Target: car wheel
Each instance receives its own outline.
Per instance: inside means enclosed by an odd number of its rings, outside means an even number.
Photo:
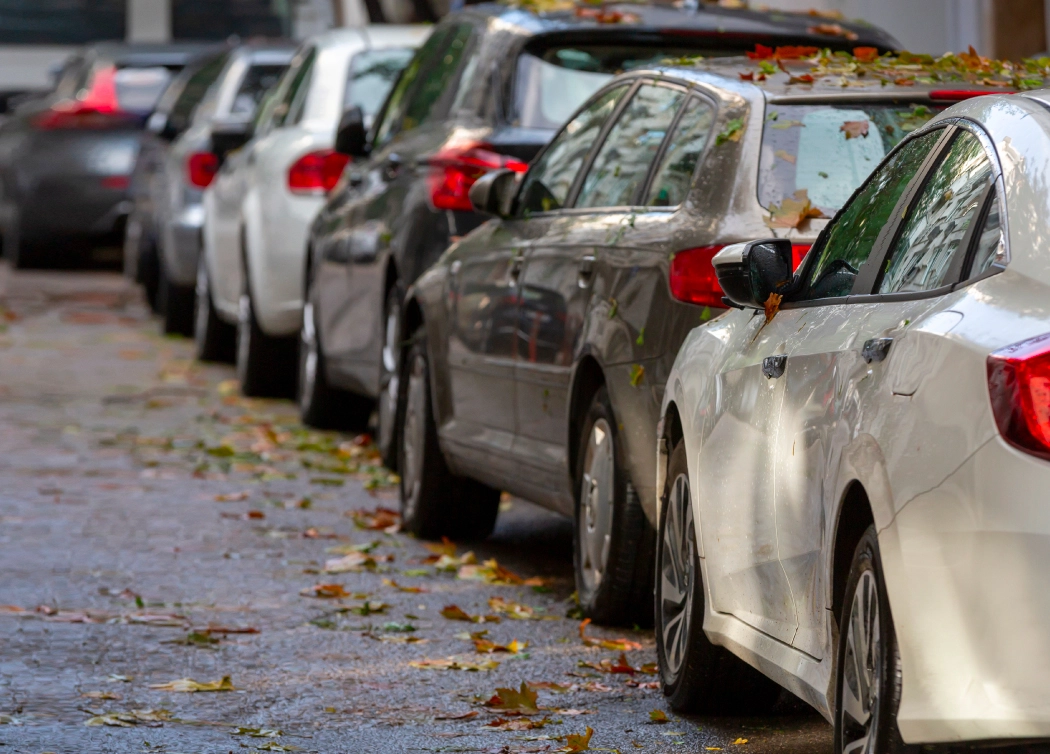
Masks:
[[[148,304],[154,313],[160,314],[159,301],[160,274],[158,253],[154,243],[150,242],[140,253],[137,270],[137,275],[143,287]]]
[[[424,338],[419,330],[405,356],[400,383],[400,398],[403,421],[400,431],[399,455],[401,514],[403,528],[421,538],[434,539],[445,536],[460,540],[484,539],[494,528],[499,509],[500,492],[470,479],[453,475],[438,444],[437,430],[432,408],[428,358]]]
[[[194,324],[194,335],[197,358],[203,361],[230,362],[235,361],[236,328],[219,317],[210,292],[210,280],[205,260],[202,253],[198,267],[196,293],[196,312]]]
[[[574,558],[577,593],[582,611],[598,624],[652,626],[651,600],[652,568],[655,533],[646,519],[636,492],[627,479],[619,440],[618,429],[606,388],[602,387],[593,397],[584,421],[579,445],[576,496]]]
[[[295,393],[298,339],[294,337],[271,337],[261,329],[255,314],[255,307],[248,280],[247,270],[243,275],[242,291],[239,301],[238,321],[236,335],[236,372],[243,394],[250,397],[292,397]]]
[[[834,744],[835,751],[844,754],[899,752],[907,748],[900,736],[896,720],[901,691],[900,659],[882,569],[876,532],[873,525],[863,535],[855,551],[847,584],[839,629]]]
[[[190,287],[177,285],[171,282],[161,263],[160,270],[158,293],[158,308],[161,319],[161,329],[164,334],[175,334],[189,336],[193,336],[194,294],[194,289]]]
[[[671,453],[657,539],[655,601],[655,630],[657,654],[662,689],[671,709],[679,713],[751,714],[769,711],[781,693],[779,686],[725,649],[710,642],[703,630],[705,596],[699,559],[684,441],[680,441]]]
[[[377,409],[377,435],[376,440],[382,459],[389,469],[397,470],[398,449],[396,428],[401,425],[397,413],[398,405],[400,357],[402,352],[401,331],[402,293],[396,284],[388,293],[384,311],[384,338],[381,359],[380,386]]]
[[[317,428],[361,430],[366,428],[372,409],[371,402],[364,398],[333,387],[328,382],[325,370],[325,358],[317,333],[315,308],[308,298],[304,306],[299,348],[299,372],[297,390],[297,399],[303,423]]]

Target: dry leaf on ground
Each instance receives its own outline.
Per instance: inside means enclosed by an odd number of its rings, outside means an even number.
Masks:
[[[478,671],[486,671],[495,669],[499,666],[498,662],[491,660],[486,660],[477,662],[452,657],[445,659],[427,659],[409,662],[409,666],[418,669],[451,670]]]
[[[340,584],[318,584],[311,587],[301,590],[299,594],[303,596],[322,598],[342,598],[352,596]]]
[[[570,734],[565,737],[566,745],[554,751],[563,752],[571,754],[590,750],[589,744],[594,731],[588,726],[583,734]]]
[[[771,228],[798,228],[806,220],[810,218],[824,218],[824,214],[820,209],[813,206],[809,198],[807,189],[798,189],[791,198],[785,198],[779,206],[775,204],[771,206],[770,217],[765,219],[765,224]]]
[[[498,614],[506,615],[508,618],[521,620],[538,619],[539,617],[534,608],[518,603],[506,600],[501,597],[493,597],[488,600],[488,604],[491,610]]]
[[[559,721],[552,720],[550,717],[545,717],[539,720],[534,720],[526,718],[520,718],[506,719],[498,717],[481,727],[482,730],[499,731],[518,731],[539,729],[552,724],[558,724]]]
[[[502,652],[507,652],[513,654],[517,654],[525,650],[528,646],[528,642],[521,642],[514,640],[505,645],[498,644],[492,641],[482,638],[472,638],[476,652],[487,654]]]
[[[381,581],[384,585],[395,589],[404,593],[427,593],[429,590],[423,587],[405,586],[401,585],[394,580],[385,578]]]
[[[522,682],[519,690],[497,687],[495,694],[488,700],[484,702],[484,706],[493,709],[499,710],[506,713],[520,715],[528,715],[540,712],[537,703],[538,693],[529,688],[528,684]]]
[[[495,615],[490,615],[484,616],[482,615],[472,616],[454,604],[445,606],[441,611],[441,615],[447,619],[464,621],[478,623],[487,622],[491,622],[495,623],[500,621],[499,617]]]
[[[247,500],[250,496],[250,491],[241,491],[239,492],[220,494],[215,496],[215,500],[218,502],[238,502]]]
[[[83,725],[90,726],[131,727],[135,726],[158,727],[164,722],[172,719],[171,713],[166,709],[133,710],[126,712],[110,712],[95,716],[86,721]]]
[[[650,721],[657,724],[669,723],[669,719],[664,711],[659,709],[654,709],[649,714]]]
[[[458,714],[452,714],[435,716],[434,720],[449,721],[466,720],[476,718],[479,714],[478,710],[473,710]]]
[[[398,511],[379,506],[372,511],[362,510],[355,510],[348,513],[353,520],[356,526],[361,529],[383,531],[387,533],[396,533],[400,527],[400,516]]]
[[[462,565],[457,572],[457,578],[463,580],[476,580],[495,585],[546,586],[547,580],[540,577],[533,577],[524,579],[513,572],[499,565],[496,559],[488,559],[481,565]]]
[[[360,572],[366,570],[374,570],[380,562],[390,562],[394,560],[394,555],[373,556],[356,550],[340,558],[327,560],[324,569],[326,573]]]
[[[179,679],[162,684],[151,684],[148,688],[154,690],[189,693],[202,692],[223,692],[236,690],[231,681],[231,677],[227,675],[216,681],[201,683],[188,678]]]
[[[637,668],[630,665],[626,658],[626,654],[622,654],[614,661],[607,659],[603,659],[599,663],[595,663],[584,661],[579,661],[578,666],[592,669],[604,673],[633,675],[637,673],[654,674],[657,672],[656,663],[649,663]]]
[[[638,643],[624,638],[610,639],[595,639],[586,635],[586,629],[592,620],[588,618],[583,620],[579,625],[578,629],[580,637],[585,646],[601,647],[609,650],[622,652],[641,649],[642,645]]]

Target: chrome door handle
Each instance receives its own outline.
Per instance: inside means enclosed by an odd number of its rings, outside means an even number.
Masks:
[[[762,362],[762,373],[769,379],[775,379],[781,377],[784,373],[786,367],[787,355],[774,355],[765,357]]]
[[[595,255],[585,255],[580,260],[578,270],[578,284],[581,288],[586,287],[590,284],[594,271]]]
[[[861,353],[863,359],[868,363],[884,361],[887,356],[894,339],[887,337],[875,338],[867,340],[863,345]]]

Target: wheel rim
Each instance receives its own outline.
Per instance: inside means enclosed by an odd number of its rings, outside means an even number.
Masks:
[[[394,440],[399,383],[398,375],[400,343],[400,313],[396,301],[392,301],[388,308],[385,325],[384,342],[381,361],[380,392],[378,410],[378,444],[384,453],[391,447]]]
[[[205,343],[209,323],[210,309],[210,294],[208,276],[203,258],[199,264],[196,282],[196,299],[197,303],[195,320],[194,334],[199,353],[201,352]]]
[[[250,297],[246,291],[240,295],[238,310],[237,345],[236,371],[239,381],[243,384],[247,375],[248,358],[250,351],[252,306]]]
[[[600,587],[608,557],[611,541],[615,467],[613,438],[610,426],[604,419],[598,419],[592,427],[584,458],[582,481],[580,493],[581,510],[578,522],[578,534],[580,542],[580,571],[585,591],[592,594]]]
[[[867,754],[874,751],[875,741],[874,729],[878,714],[880,683],[879,663],[881,643],[877,584],[873,572],[866,569],[860,578],[853,596],[847,628],[845,655],[843,659],[843,676],[839,715],[843,754]]]
[[[664,665],[663,670],[665,683],[674,683],[684,662],[690,633],[693,608],[696,554],[696,545],[689,483],[686,474],[681,474],[675,479],[668,499],[661,545],[659,599],[660,638],[663,649]]]
[[[307,301],[304,305],[302,323],[300,335],[301,342],[300,353],[300,372],[298,384],[300,410],[305,413],[309,410],[314,392],[318,365],[318,349],[313,309],[313,304]]]
[[[412,518],[415,514],[421,478],[426,436],[426,393],[427,387],[425,363],[422,358],[417,356],[412,363],[408,378],[402,440],[403,450],[403,467],[401,471],[402,485],[403,514],[406,519]]]

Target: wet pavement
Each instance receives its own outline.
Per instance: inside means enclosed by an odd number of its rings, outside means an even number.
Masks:
[[[567,520],[518,500],[504,500],[496,533],[484,542],[428,546],[390,528],[397,490],[362,438],[307,430],[298,424],[292,403],[240,399],[230,366],[194,364],[190,341],[161,337],[138,292],[117,274],[104,272],[13,273],[0,271],[0,752],[531,752],[584,750],[578,735],[592,729],[592,751],[830,753],[832,732],[820,716],[786,694],[772,718],[650,720],[650,711],[665,709],[650,666],[655,660],[651,632],[585,627],[572,615],[571,526]],[[224,690],[187,693],[187,679]],[[455,621],[452,606],[484,622]]]

